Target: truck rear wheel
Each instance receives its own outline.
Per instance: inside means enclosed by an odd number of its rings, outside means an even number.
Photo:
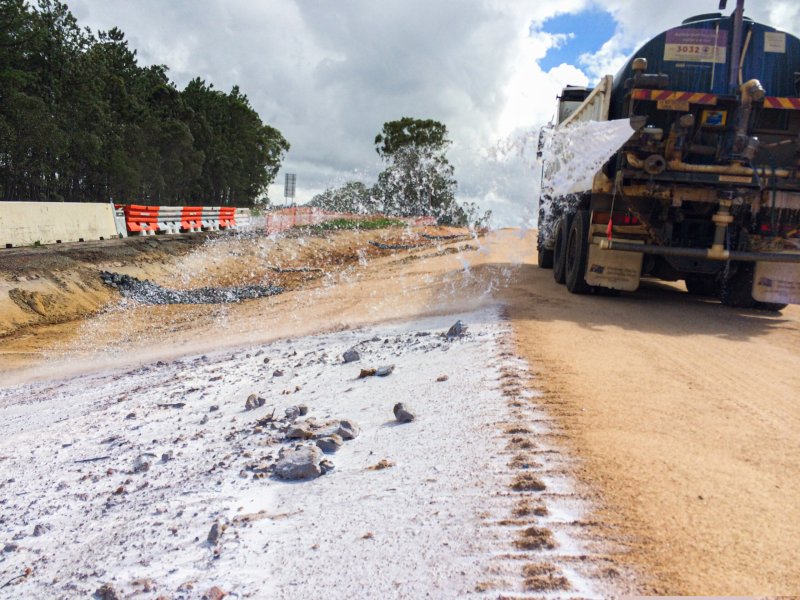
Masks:
[[[788,306],[787,304],[778,303],[756,302],[756,308],[762,310],[773,312],[780,312]]]
[[[538,258],[537,263],[539,268],[544,269],[552,269],[554,264],[554,251],[539,246],[538,251]]]
[[[566,280],[566,269],[565,265],[566,249],[569,227],[571,220],[570,216],[566,214],[560,218],[556,224],[553,266],[553,273],[554,279],[557,283],[564,284]]]
[[[576,215],[571,224],[568,235],[565,261],[566,265],[566,286],[569,291],[576,294],[586,294],[592,291],[592,287],[586,282],[585,277],[589,248],[589,232],[591,211],[581,210]]]
[[[757,304],[756,300],[752,297],[752,290],[754,271],[754,265],[751,263],[739,263],[735,273],[722,282],[720,297],[723,304],[737,308],[754,308]]]
[[[716,278],[713,276],[692,275],[685,278],[685,283],[688,293],[693,296],[712,297],[716,297],[718,292],[717,287]]]
[[[755,300],[752,296],[752,289],[755,267],[753,263],[740,263],[735,274],[727,280],[723,282],[720,296],[723,304],[733,307],[742,308],[752,308],[772,312],[779,312],[787,307],[787,304],[762,302]]]

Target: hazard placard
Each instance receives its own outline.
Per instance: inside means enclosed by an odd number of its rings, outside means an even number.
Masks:
[[[718,31],[706,29],[684,28],[679,28],[667,31],[664,55],[664,61],[713,63],[724,64],[726,61],[727,31],[723,30]]]

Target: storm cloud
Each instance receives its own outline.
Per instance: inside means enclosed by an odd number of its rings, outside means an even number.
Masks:
[[[497,142],[514,133],[531,131],[552,118],[557,93],[566,83],[584,85],[617,68],[639,43],[697,13],[715,11],[718,1],[609,0],[600,4],[581,0],[494,1],[490,0],[343,0],[328,2],[305,0],[135,0],[73,0],[68,3],[81,24],[99,30],[121,27],[144,64],[168,64],[170,77],[181,87],[197,75],[225,91],[238,84],[265,121],[278,128],[292,144],[283,171],[298,174],[298,201],[306,201],[325,188],[356,179],[371,183],[381,168],[372,143],[383,122],[403,116],[437,119],[447,124],[454,144],[450,154],[459,182],[459,200],[474,200],[496,212],[498,224],[523,224],[536,201],[535,174],[523,160],[501,162],[491,159]],[[597,51],[543,72],[537,63],[550,48],[569,41],[541,27],[552,16],[590,9],[608,11],[616,21],[616,31]],[[796,1],[750,1],[747,15],[791,32],[800,33],[800,7]],[[273,202],[282,201],[282,172],[269,194]]]

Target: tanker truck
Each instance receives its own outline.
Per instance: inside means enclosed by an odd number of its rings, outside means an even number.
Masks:
[[[622,145],[591,176],[554,196],[547,194],[548,178],[555,177],[545,155],[539,207],[538,265],[552,269],[555,281],[577,294],[636,291],[643,277],[684,282],[689,294],[717,297],[728,306],[774,310],[800,303],[800,40],[795,36],[744,17],[744,0],[739,0],[731,16],[715,13],[696,16],[646,42],[615,75],[602,78],[594,88],[567,86],[559,97],[555,131],[580,131],[581,125],[626,120],[629,128]]]

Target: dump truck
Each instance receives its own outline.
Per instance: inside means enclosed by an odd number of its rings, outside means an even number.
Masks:
[[[643,277],[685,282],[688,293],[718,298],[727,306],[773,310],[800,303],[800,39],[744,16],[744,0],[738,0],[736,8],[728,17],[719,12],[696,16],[646,42],[614,76],[605,76],[592,88],[569,86],[559,95],[555,131],[565,131],[592,122],[628,121],[630,136],[594,174],[556,197],[547,196],[548,156],[543,157],[543,191],[539,199],[538,266],[552,269],[555,281],[577,294],[636,291]]]

